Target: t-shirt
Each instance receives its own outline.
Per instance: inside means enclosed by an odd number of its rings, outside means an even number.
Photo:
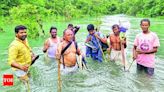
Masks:
[[[134,43],[135,47],[136,45],[138,50],[139,49],[142,51],[149,51],[153,49],[153,47],[159,47],[160,45],[158,35],[157,37],[156,33],[151,32],[147,34],[141,33],[139,33],[136,37]],[[137,59],[136,58],[137,63],[146,67],[149,67],[154,68],[155,64],[155,53],[151,53],[153,54],[138,54]]]

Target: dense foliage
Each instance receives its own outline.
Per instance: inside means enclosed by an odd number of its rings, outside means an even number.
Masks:
[[[62,21],[68,21],[72,19],[73,18],[79,18],[87,16],[97,16],[111,14],[116,14],[121,13],[136,16],[145,16],[150,17],[163,16],[164,14],[164,0],[0,0],[0,16],[4,18],[4,17],[8,19],[10,21],[15,24],[23,24],[27,26],[28,26],[30,32],[30,37],[34,38],[40,35],[41,32],[37,30],[43,30],[42,27],[42,22],[46,21],[48,17],[53,17],[56,21],[58,20],[65,19]],[[0,28],[1,28],[2,24],[1,22],[0,24]]]

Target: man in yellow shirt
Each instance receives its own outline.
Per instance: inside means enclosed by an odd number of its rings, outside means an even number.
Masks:
[[[17,26],[15,28],[15,36],[16,36],[15,40],[11,43],[9,47],[8,58],[8,63],[12,68],[13,69],[16,76],[21,79],[27,81],[28,79],[27,73],[30,65],[31,65],[32,61],[32,55],[35,55],[32,52],[30,47],[29,46],[28,42],[26,38],[27,37],[26,30],[27,28],[25,26],[21,25]]]

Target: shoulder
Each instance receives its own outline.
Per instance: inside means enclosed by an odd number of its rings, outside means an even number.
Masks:
[[[16,40],[13,40],[9,46],[19,46],[19,44],[20,42]]]
[[[9,51],[11,49],[15,49],[19,48],[19,46],[18,41],[14,40],[14,42],[13,40],[9,46]]]
[[[62,47],[67,45],[68,44],[64,41],[63,41],[59,43],[58,42],[58,47]]]
[[[78,44],[76,41],[73,41],[74,44],[77,48]]]
[[[152,32],[150,33],[152,38],[155,40],[159,40],[159,38],[155,32]]]
[[[113,35],[115,34],[110,34],[109,36],[110,38],[115,36]]]
[[[65,44],[65,42],[63,41],[61,42],[57,45],[61,46]]]
[[[91,36],[89,33],[87,36],[87,38]]]
[[[150,32],[151,35],[156,36],[158,35],[154,32]]]
[[[58,37],[57,35],[57,39],[58,43],[61,43],[63,41],[63,37]]]
[[[103,34],[100,32],[95,32],[95,34],[99,35],[99,36]]]
[[[47,38],[45,41],[45,43],[48,43],[46,44],[50,43],[51,38]]]

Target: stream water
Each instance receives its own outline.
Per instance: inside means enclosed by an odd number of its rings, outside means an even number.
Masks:
[[[163,60],[164,58],[158,57],[158,54],[156,57],[156,63],[155,72],[154,76],[150,77],[149,77],[145,74],[137,74],[136,71],[136,63],[133,63],[132,67],[131,67],[129,72],[125,72],[123,71],[123,67],[112,62],[104,62],[100,63],[93,61],[89,58],[87,58],[88,64],[87,62],[88,70],[80,70],[76,73],[72,75],[66,75],[61,77],[62,79],[62,92],[163,92],[164,90],[164,64]],[[30,80],[31,91],[34,92],[57,92],[57,67],[55,63],[56,62],[54,62],[50,64],[44,60],[44,54],[42,54],[42,47],[35,47],[33,49],[35,53],[40,53],[40,57],[31,69],[31,76],[32,76]],[[116,23],[118,23],[119,19],[123,19],[131,21],[136,21],[137,25],[132,23],[131,22],[131,27],[127,32],[127,38],[128,46],[126,50],[127,63],[128,61],[129,65],[132,61],[132,52],[133,42],[136,34],[140,32],[139,24],[140,18],[128,18],[127,16],[121,15],[116,15],[114,16],[105,16],[101,19],[102,23],[100,27],[101,30],[105,30],[106,31],[101,32],[105,34],[113,32],[111,30],[111,26]],[[23,84],[19,84],[22,82],[17,82],[14,87],[0,87],[0,92],[20,92]],[[87,31],[82,33],[78,33],[76,37],[79,45],[82,50],[84,51],[84,41],[86,37],[87,33]],[[6,73],[10,73],[10,69],[1,72],[1,74]],[[86,24],[81,27],[86,27]],[[19,80],[15,78],[17,81]]]

